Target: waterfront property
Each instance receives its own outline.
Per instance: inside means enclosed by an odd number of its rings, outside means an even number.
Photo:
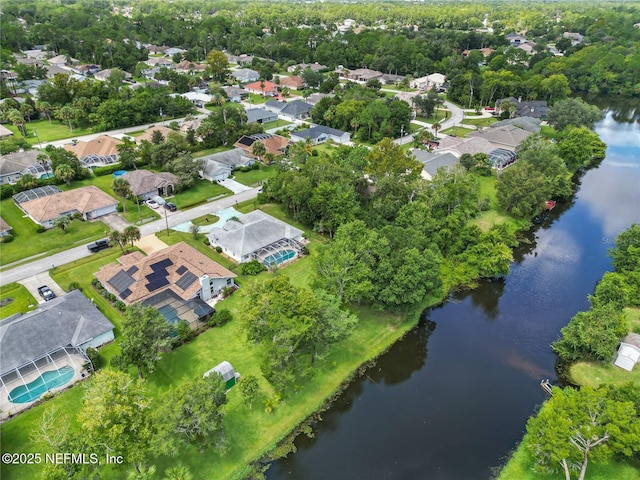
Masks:
[[[413,149],[411,152],[417,160],[424,164],[421,176],[427,180],[431,180],[440,168],[450,169],[459,164],[459,159],[451,153],[447,153],[437,154],[418,149]]]
[[[48,229],[53,227],[56,219],[64,215],[72,215],[79,214],[84,221],[92,220],[116,212],[118,202],[96,186],[92,185],[62,192],[57,187],[49,186],[41,187],[16,194],[13,198],[17,206],[36,223]]]
[[[157,297],[160,293],[170,290],[185,303],[197,298],[207,302],[220,294],[224,287],[234,287],[235,274],[210,259],[186,243],[180,242],[174,245],[158,251],[148,256],[136,252],[121,256],[116,263],[103,266],[95,275],[105,288],[126,304],[145,302],[149,305],[170,305],[175,311],[180,306],[168,297]],[[193,304],[194,308],[201,304]],[[167,314],[171,313],[167,307]]]
[[[38,309],[22,315],[17,314],[0,322],[0,407],[4,417],[10,412],[14,413],[28,407],[45,393],[73,383],[88,375],[93,370],[85,351],[90,347],[96,348],[114,339],[113,324],[78,290],[74,290],[65,295],[39,305]]]
[[[257,260],[267,265],[278,263],[295,258],[301,254],[304,247],[304,240],[302,231],[259,210],[255,210],[237,219],[230,219],[221,227],[212,228],[207,236],[212,246],[219,246],[225,254],[242,263],[253,260]]]

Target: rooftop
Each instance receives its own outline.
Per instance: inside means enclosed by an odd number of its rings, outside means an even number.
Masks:
[[[84,214],[93,211],[119,203],[110,196],[95,186],[91,185],[62,192],[56,193],[20,203],[20,207],[32,218],[36,221],[41,223],[47,221],[52,220],[63,214],[76,211]]]
[[[89,141],[80,141],[73,145],[64,145],[64,149],[65,149],[73,153],[80,159],[90,154],[101,156],[117,155],[118,151],[117,146],[121,144],[122,141],[107,135],[101,135],[98,137]]]

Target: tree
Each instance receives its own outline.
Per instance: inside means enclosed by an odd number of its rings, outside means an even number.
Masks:
[[[126,243],[126,239],[125,239],[123,234],[117,230],[112,230],[109,235],[109,242],[111,246],[113,246],[118,245],[121,249],[122,253],[124,253],[124,244]]]
[[[194,224],[192,224],[189,228],[189,230],[192,235],[194,240],[198,240],[200,233],[201,228],[200,225]]]
[[[181,152],[174,158],[168,162],[166,166],[167,170],[174,174],[178,177],[179,181],[178,185],[176,185],[176,189],[180,191],[185,190],[193,186],[196,182],[200,171],[202,167],[202,161],[194,161],[193,156],[188,152]]]
[[[134,168],[138,156],[137,151],[137,146],[135,142],[129,137],[126,136],[122,138],[122,143],[117,145],[118,154],[118,158],[120,163],[121,168],[126,169]]]
[[[640,420],[632,402],[614,400],[608,387],[599,388],[583,387],[579,390],[568,388],[562,389],[555,387],[552,395],[536,417],[531,417],[527,423],[527,449],[533,457],[536,471],[547,474],[555,472],[561,467],[566,479],[570,480],[572,472],[578,472],[577,479],[584,480],[589,460],[598,463],[606,463],[614,455],[631,456],[633,452],[640,450]]]
[[[594,129],[596,122],[602,119],[603,115],[602,111],[596,106],[585,103],[581,98],[571,98],[558,101],[548,109],[547,116],[547,122],[557,130],[561,131],[570,126],[579,127],[583,126],[591,130]]]
[[[64,105],[58,109],[55,113],[56,118],[67,123],[69,130],[73,132],[72,120],[75,118],[76,114],[73,108],[69,105]]]
[[[193,480],[193,476],[187,466],[181,463],[177,463],[179,464],[170,468],[165,471],[165,476],[163,480]]]
[[[587,312],[580,312],[574,316],[566,326],[561,329],[561,337],[552,344],[553,349],[562,359],[571,361],[584,360],[609,360],[613,357],[620,340],[628,331],[624,316],[611,302],[603,305],[593,306]]]
[[[137,368],[139,377],[143,379],[143,370],[153,371],[156,363],[159,359],[159,351],[170,346],[170,341],[173,328],[157,310],[151,307],[146,307],[139,304],[133,304],[128,307],[124,315],[124,321],[122,327],[122,337],[120,341],[121,353],[112,360],[112,364],[124,369],[131,365]]]
[[[53,224],[55,228],[56,227],[60,228],[63,232],[64,233],[66,233],[68,225],[70,224],[72,219],[70,215],[61,215],[55,219]]]
[[[585,166],[595,159],[602,159],[605,155],[606,145],[602,142],[597,134],[585,127],[575,127],[569,126],[564,129],[557,145],[558,153],[572,170]]]
[[[67,164],[61,164],[55,169],[54,174],[56,178],[65,182],[70,187],[71,183],[75,176],[75,172],[72,167]]]
[[[20,177],[17,183],[21,190],[29,190],[38,187],[38,179],[31,174],[25,174]]]
[[[128,374],[111,369],[104,369],[97,372],[88,384],[84,394],[82,406],[77,418],[83,436],[91,448],[103,458],[108,454],[113,455],[117,453],[127,459],[127,464],[133,464],[138,472],[141,473],[141,463],[147,454],[153,431],[149,410],[151,404],[141,381],[131,378]]]
[[[229,61],[224,53],[219,50],[211,50],[207,56],[207,73],[217,82],[224,83],[229,75],[231,75],[231,71],[229,68]]]
[[[261,161],[266,152],[266,148],[263,142],[259,141],[255,141],[252,145],[252,154],[257,157],[258,161]]]
[[[417,179],[424,166],[410,154],[404,151],[389,138],[385,138],[377,144],[367,157],[368,164],[365,170],[365,172],[378,179],[385,176],[402,177],[408,181]]]
[[[17,127],[21,134],[26,138],[26,132],[24,127],[25,123],[24,117],[20,111],[16,109],[9,111],[6,115],[6,117],[13,125]]]
[[[165,139],[161,131],[159,130],[153,130],[152,133],[151,140],[150,140],[153,145],[158,145],[162,143]]]
[[[252,409],[252,405],[255,400],[258,399],[261,394],[261,389],[257,377],[253,375],[244,375],[238,384],[238,387],[244,403],[249,406],[250,410]]]
[[[640,268],[640,224],[634,223],[626,230],[618,235],[615,242],[616,247],[609,250],[609,255],[612,259],[613,265],[618,272],[631,272]]]
[[[131,225],[124,228],[123,236],[126,242],[131,242],[132,248],[134,248],[134,242],[141,239],[141,234],[140,230],[136,227]]]
[[[122,203],[123,211],[126,212],[126,199],[132,195],[131,187],[128,181],[120,177],[116,177],[113,182],[112,187],[115,194],[122,199]]]
[[[37,111],[44,115],[47,119],[51,123],[53,109],[52,105],[48,102],[44,101],[36,101],[35,103],[35,107]]]
[[[434,90],[430,90],[426,95],[418,95],[414,97],[412,101],[415,107],[419,109],[423,114],[427,118],[432,116],[435,112],[437,107],[443,104],[443,100]]]
[[[186,444],[195,444],[201,452],[211,448],[222,451],[226,448],[227,444],[223,423],[224,412],[223,407],[227,402],[225,383],[220,375],[214,373],[204,378],[199,376],[189,380],[171,389],[163,396],[161,405],[156,412],[158,431],[156,438],[160,450],[172,454],[176,454],[179,443]]]

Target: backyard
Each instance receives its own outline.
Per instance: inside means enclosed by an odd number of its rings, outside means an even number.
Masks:
[[[277,172],[275,164],[270,166],[260,166],[260,168],[255,170],[251,170],[247,172],[235,171],[233,175],[235,180],[240,183],[247,186],[256,186],[275,176]]]

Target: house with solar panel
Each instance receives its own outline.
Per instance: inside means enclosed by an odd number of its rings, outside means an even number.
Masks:
[[[158,309],[168,322],[175,323],[185,320],[193,330],[205,325],[214,311],[210,304],[220,295],[225,287],[234,288],[236,275],[187,244],[181,242],[146,256],[139,252],[121,256],[116,263],[104,266],[94,275],[104,287],[127,305],[138,303]]]
[[[237,218],[228,220],[222,227],[213,227],[207,237],[213,247],[221,247],[224,253],[241,263],[257,260],[267,266],[274,264],[279,264],[296,258],[302,254],[304,247],[303,231],[296,228],[259,210],[255,210]]]

